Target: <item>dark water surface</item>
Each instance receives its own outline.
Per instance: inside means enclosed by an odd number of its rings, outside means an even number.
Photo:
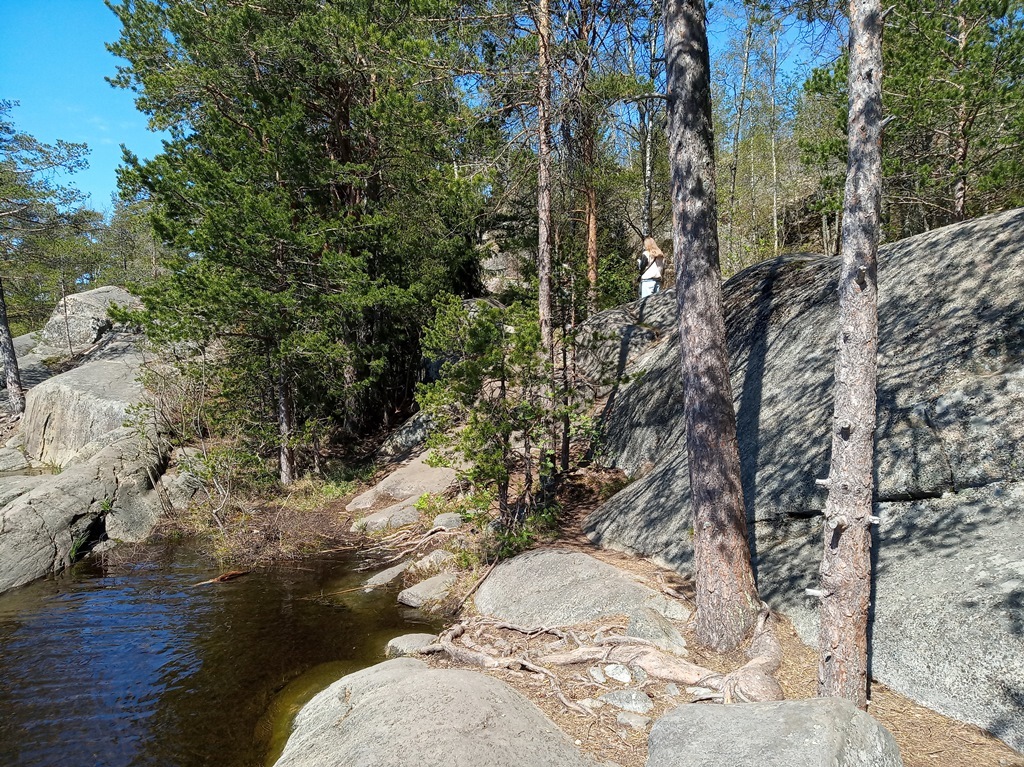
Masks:
[[[430,630],[419,613],[396,605],[394,593],[333,593],[355,587],[366,575],[351,573],[351,562],[337,559],[302,563],[294,567],[255,572],[228,583],[195,585],[220,573],[186,550],[166,550],[153,562],[106,573],[98,563],[83,562],[61,578],[40,581],[0,596],[0,764],[4,767],[253,767],[264,764],[271,751],[280,747],[292,714],[311,695],[341,675],[382,660],[386,640],[401,633]]]

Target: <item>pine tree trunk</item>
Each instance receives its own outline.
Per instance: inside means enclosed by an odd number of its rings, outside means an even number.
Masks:
[[[551,245],[551,106],[552,78],[550,52],[550,19],[549,0],[540,0],[537,21],[539,51],[538,70],[538,262],[539,288],[539,317],[544,352],[549,360],[553,349],[552,296],[551,290],[552,270]]]
[[[10,407],[14,415],[21,415],[25,409],[25,398],[11,332],[7,315],[6,302],[2,281],[0,279],[0,360],[3,364]]]
[[[588,312],[592,316],[598,312],[598,259],[597,196],[592,180],[588,180],[585,192],[585,217],[587,233],[586,246],[588,286]]]
[[[703,0],[665,0],[669,157],[671,165],[675,244],[686,438],[693,511],[696,630],[701,643],[721,651],[737,646],[752,629],[760,606],[751,565],[742,490],[734,408],[729,377],[719,262],[709,59],[706,32],[706,9]]]
[[[819,695],[847,698],[863,709],[867,703],[867,627],[871,585],[870,530],[873,489],[873,456],[876,403],[877,297],[877,251],[880,221],[882,102],[881,8],[879,0],[852,0],[850,5],[849,134],[848,172],[845,190],[839,286],[839,323],[831,465],[824,523],[824,554],[821,566],[821,597]]]
[[[753,23],[748,12],[746,31],[744,41],[742,69],[738,105],[732,135],[730,173],[729,215],[728,230],[728,263],[732,264],[735,258],[735,242],[734,227],[736,214],[737,178],[739,155],[739,140],[745,111],[746,99],[746,90],[749,67],[749,60],[753,31]]]

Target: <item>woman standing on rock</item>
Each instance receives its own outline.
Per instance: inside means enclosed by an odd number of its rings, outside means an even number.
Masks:
[[[665,264],[665,258],[664,254],[652,237],[646,237],[643,244],[643,252],[638,262],[638,266],[641,273],[640,282],[640,298],[642,299],[660,292]]]

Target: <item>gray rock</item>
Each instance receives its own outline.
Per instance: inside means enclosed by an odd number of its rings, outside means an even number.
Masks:
[[[632,728],[636,730],[645,730],[650,722],[650,718],[626,711],[618,712],[616,719],[618,723]]]
[[[432,634],[422,633],[412,633],[393,638],[387,643],[385,654],[387,658],[403,657],[416,654],[419,650],[432,644],[437,640],[437,636]]]
[[[4,448],[22,451],[25,445],[25,439],[23,434],[17,433],[10,438],[4,445]]]
[[[51,481],[52,476],[44,474],[34,475],[17,475],[0,478],[0,507],[4,507],[10,502],[40,485]]]
[[[661,614],[650,608],[641,608],[631,616],[626,632],[627,636],[637,637],[649,641],[664,650],[681,655],[686,655],[687,647],[685,640],[673,624]]]
[[[163,480],[168,500],[172,509],[179,510],[187,509],[204,488],[202,480],[190,471],[179,471],[175,476]]]
[[[453,530],[461,528],[464,523],[461,515],[454,512],[447,512],[436,516],[432,523],[432,528],[441,527],[447,530]]]
[[[456,576],[451,573],[441,573],[425,580],[399,593],[398,598],[399,603],[415,608],[419,608],[430,603],[440,602],[446,598],[451,588],[456,581]]]
[[[418,571],[423,572],[440,569],[444,568],[454,563],[455,557],[451,552],[441,549],[437,549],[419,560],[413,564],[412,569]]]
[[[769,764],[789,767],[903,767],[898,748],[891,734],[867,714],[858,710],[847,701],[838,699],[813,700],[731,705],[684,705],[674,709],[656,721],[650,732],[647,767],[764,767]]]
[[[522,554],[499,565],[481,585],[475,596],[475,604],[480,613],[521,625],[541,625],[548,626],[571,625],[611,615],[631,615],[640,608],[647,607],[657,610],[666,610],[669,599],[638,583],[621,571],[582,552],[553,549],[539,549]]]
[[[675,683],[668,683],[665,687],[665,694],[671,697],[677,697],[680,695],[680,691],[678,687]]]
[[[643,691],[632,689],[615,690],[600,696],[599,700],[620,709],[637,714],[645,714],[652,710],[654,703]]]
[[[26,408],[22,423],[22,431],[26,438],[25,450],[30,459],[57,466],[64,466],[87,444],[123,426],[128,416],[128,409],[143,399],[143,387],[137,380],[141,358],[131,355],[120,359],[90,362],[40,383],[27,392]]]
[[[139,300],[120,287],[107,286],[84,292],[70,295],[59,303],[52,316],[38,336],[38,345],[34,348],[35,353],[44,356],[50,355],[68,357],[69,338],[75,353],[96,343],[105,334],[114,329],[114,324],[107,315],[110,306],[116,304],[122,307],[138,308],[142,305]]]
[[[104,537],[127,541],[140,541],[149,534],[162,512],[158,496],[150,482],[150,477],[158,476],[164,458],[128,430],[119,430],[116,440],[96,450],[89,458],[74,463],[59,474],[20,479],[30,481],[31,487],[7,502],[0,510],[0,592],[64,568],[76,556]]]
[[[382,459],[391,460],[408,456],[425,442],[429,434],[432,424],[425,412],[421,411],[415,414],[387,437],[377,451],[377,456]]]
[[[632,683],[633,679],[632,675],[628,668],[620,664],[613,663],[605,666],[603,670],[605,675],[609,678],[624,684],[628,684]]]
[[[29,468],[29,462],[22,451],[15,449],[5,448],[0,450],[0,473],[13,472],[22,471]]]
[[[520,767],[527,764],[549,767],[591,767],[595,764],[576,750],[570,741],[534,705],[499,680],[471,671],[428,668],[422,661],[401,657],[346,676],[313,698],[296,716],[293,730],[276,765],[280,767],[322,767],[333,764],[348,767],[426,767],[438,765],[493,767]]]
[[[433,467],[426,465],[424,456],[418,456],[398,468],[369,490],[353,499],[346,507],[348,511],[360,511],[370,509],[384,502],[409,501],[413,503],[426,493],[441,493],[455,481],[456,475],[455,470],[445,467]]]
[[[588,672],[593,681],[599,684],[604,684],[607,682],[607,678],[601,668],[597,666],[593,666],[588,669]]]
[[[991,731],[1017,749],[1024,749],[1024,597],[1012,542],[1024,539],[1024,512],[1020,487],[1024,473],[1024,209],[937,230],[884,247],[879,256],[879,366],[876,446],[877,514],[895,526],[877,531],[878,571],[872,641],[872,674],[915,700]],[[826,495],[813,481],[827,474],[835,339],[835,260],[813,256],[790,256],[752,267],[725,284],[725,301],[744,490],[761,596],[791,617],[805,641],[816,637],[816,606],[802,591],[816,583],[820,557],[820,516]],[[691,567],[692,541],[676,331],[669,327],[661,338],[630,352],[623,369],[632,378],[616,388],[604,413],[605,461],[638,478],[588,518],[585,530],[599,544],[634,552],[685,573]],[[647,300],[646,309],[660,303],[668,313],[675,296],[667,291]],[[594,322],[615,325],[623,320],[598,316]],[[970,574],[983,571],[993,576],[993,583]]]
[[[409,568],[412,563],[411,561],[406,561],[377,573],[367,579],[364,584],[367,590],[390,584],[397,579]]]
[[[376,532],[390,528],[395,528],[419,522],[419,512],[410,501],[402,501],[358,520],[351,527],[351,532],[363,532],[367,533]]]

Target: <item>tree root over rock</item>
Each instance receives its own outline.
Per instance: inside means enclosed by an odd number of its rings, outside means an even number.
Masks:
[[[759,618],[748,654],[750,660],[740,668],[725,674],[715,672],[662,651],[645,639],[618,635],[602,637],[585,644],[571,631],[549,627],[523,627],[491,619],[475,619],[454,625],[440,635],[436,642],[420,650],[421,654],[444,653],[456,664],[489,669],[525,670],[547,678],[557,699],[570,710],[590,716],[592,712],[567,699],[560,689],[557,676],[545,666],[566,666],[597,662],[612,662],[639,667],[652,678],[706,689],[708,693],[698,698],[726,703],[783,700],[784,694],[773,674],[780,667],[782,656],[781,646],[773,629],[770,610],[765,606]],[[489,629],[514,631],[529,637],[549,634],[558,638],[558,644],[567,645],[570,639],[578,645],[575,649],[544,655],[534,661],[523,655],[501,656],[495,647],[482,645],[476,641]]]

